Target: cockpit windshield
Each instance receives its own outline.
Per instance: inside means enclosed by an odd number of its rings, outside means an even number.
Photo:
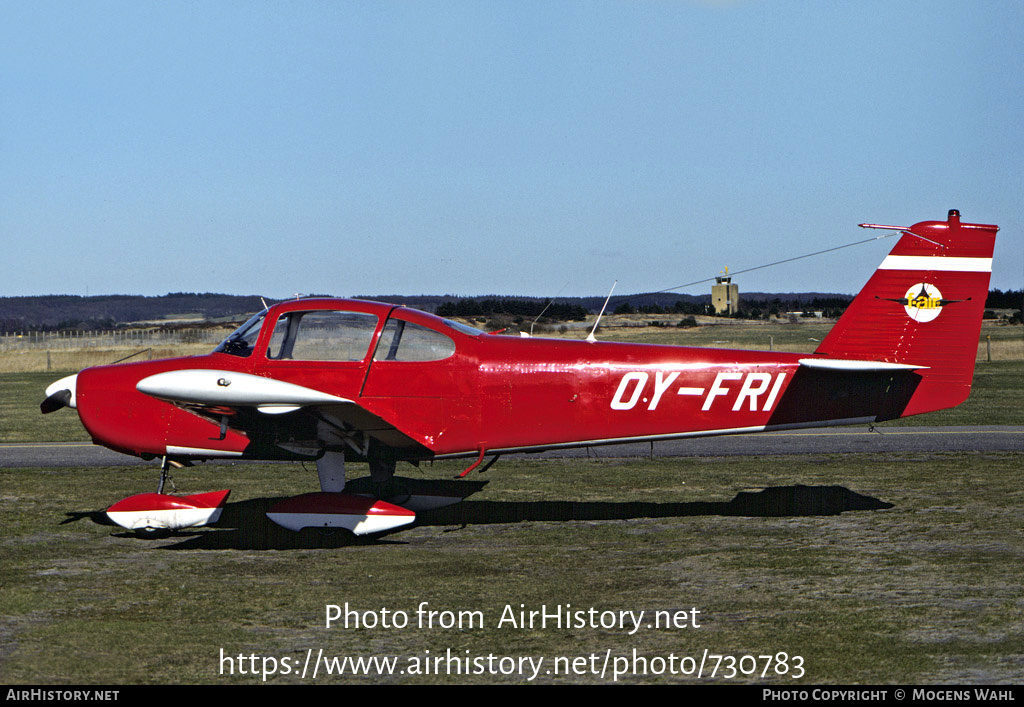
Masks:
[[[241,357],[247,357],[251,355],[260,331],[266,312],[264,311],[255,315],[237,329],[216,347],[213,351]]]

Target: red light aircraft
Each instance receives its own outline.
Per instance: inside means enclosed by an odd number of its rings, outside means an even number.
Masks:
[[[422,495],[382,501],[397,463],[461,457],[473,459],[469,472],[490,454],[881,421],[957,406],[969,395],[998,226],[963,223],[954,209],[945,221],[924,221],[907,228],[861,224],[901,231],[900,240],[812,355],[486,335],[465,325],[401,306],[345,299],[301,299],[273,305],[241,326],[209,355],[94,367],[50,385],[42,412],[73,406],[96,443],[129,455],[163,459],[163,467],[219,458],[266,460],[316,460],[321,491],[286,499],[267,514],[286,528],[344,527],[358,534],[379,532],[414,521],[414,509],[445,502]],[[123,526],[143,531],[198,525],[219,514],[208,497],[223,505],[224,495],[168,496],[161,493],[132,497],[111,508]],[[345,461],[368,462],[375,493],[364,496],[346,491]]]

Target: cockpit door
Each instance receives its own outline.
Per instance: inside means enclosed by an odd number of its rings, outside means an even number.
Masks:
[[[379,326],[379,318],[375,313],[353,311],[320,309],[282,312],[276,320],[259,368],[275,377],[353,400],[358,397],[363,384]]]
[[[474,448],[479,441],[475,439],[479,425],[479,397],[473,388],[476,377],[475,368],[465,355],[460,355],[454,338],[440,327],[436,328],[404,318],[409,315],[397,308],[385,324],[376,345],[362,394],[364,400],[373,402],[375,409],[394,411],[409,428],[439,447],[464,447],[470,437],[469,448]]]

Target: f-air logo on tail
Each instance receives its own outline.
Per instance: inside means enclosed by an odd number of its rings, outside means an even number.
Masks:
[[[904,298],[900,299],[887,299],[887,301],[895,302],[903,305],[908,317],[919,323],[926,323],[936,319],[945,305],[966,300],[945,300],[937,287],[929,283],[916,283],[909,288]]]
[[[928,283],[919,283],[914,285],[907,291],[904,302],[904,307],[908,316],[920,323],[932,321],[938,317],[941,312],[943,302],[941,293],[936,286]]]

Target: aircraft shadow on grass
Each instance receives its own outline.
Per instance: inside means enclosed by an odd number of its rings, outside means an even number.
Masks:
[[[775,517],[829,516],[849,511],[878,510],[892,508],[894,504],[854,492],[843,486],[821,486],[789,485],[766,488],[758,492],[741,492],[728,502],[701,501],[676,503],[666,502],[514,501],[468,501],[435,510],[423,511],[417,515],[416,526],[456,526],[452,530],[471,525],[502,524],[534,521],[549,522],[678,518],[706,516]],[[174,544],[163,546],[167,549],[240,549],[248,550],[322,548],[403,543],[400,539],[391,539],[380,535],[356,537],[344,531],[309,528],[297,533],[283,529],[266,518],[265,513],[282,497],[271,497],[228,503],[218,523],[208,528],[180,531],[169,538]],[[69,513],[66,522],[88,518],[99,524],[113,525],[102,511]],[[120,537],[135,537],[131,532],[116,533]]]

